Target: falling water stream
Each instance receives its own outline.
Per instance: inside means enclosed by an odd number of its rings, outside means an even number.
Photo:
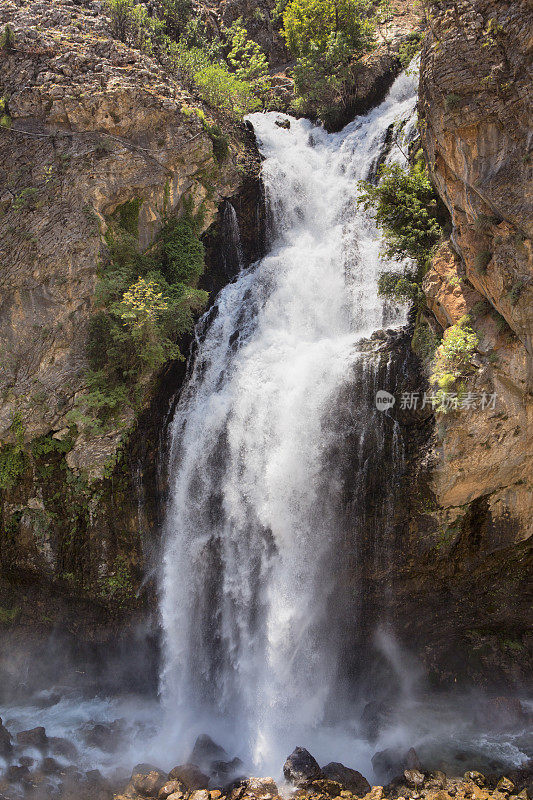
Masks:
[[[336,687],[342,641],[353,622],[338,612],[343,599],[332,608],[338,555],[344,534],[338,523],[341,488],[327,457],[335,431],[335,401],[341,389],[354,382],[354,365],[363,357],[356,344],[379,328],[404,322],[402,310],[386,308],[377,294],[377,277],[382,268],[379,237],[370,217],[357,207],[358,181],[372,176],[390,141],[390,126],[411,120],[416,100],[415,81],[402,74],[381,106],[332,136],[306,120],[291,119],[289,128],[278,126],[278,113],[257,114],[250,116],[262,154],[270,246],[267,256],[247,269],[220,293],[208,329],[203,330],[190,380],[181,395],[172,426],[171,499],[166,524],[161,599],[164,640],[163,698],[186,727],[201,719],[223,718],[248,741],[254,763],[268,763],[276,743],[299,730],[315,728],[325,721]],[[360,439],[374,422],[371,414],[361,424]],[[403,159],[400,150],[389,157]],[[353,403],[359,402],[355,385]]]

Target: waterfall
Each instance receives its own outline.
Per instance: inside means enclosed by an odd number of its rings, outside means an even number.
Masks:
[[[363,537],[368,526],[362,507],[376,477],[371,474],[386,447],[389,459],[401,460],[401,446],[393,435],[387,443],[373,397],[383,370],[377,368],[380,354],[359,344],[381,327],[403,324],[404,310],[387,306],[377,295],[377,277],[382,268],[379,236],[370,217],[357,208],[358,181],[372,175],[390,147],[390,125],[411,118],[416,100],[414,80],[402,74],[380,106],[333,135],[305,120],[290,119],[289,130],[276,125],[276,112],[250,116],[264,160],[262,173],[268,214],[269,250],[265,258],[243,270],[218,296],[215,306],[198,326],[196,358],[176,409],[171,431],[170,500],[166,518],[160,604],[164,636],[161,690],[165,705],[177,727],[210,731],[223,724],[257,765],[271,764],[276,750],[304,743],[293,738],[328,722],[328,705],[340,690],[342,661],[347,650],[347,631],[357,625],[353,586],[339,587],[339,562],[346,547],[344,484],[341,471],[335,467],[336,447],[346,439],[354,446],[358,485],[349,509],[354,521],[350,537]],[[391,516],[390,495],[385,492],[375,525]],[[393,146],[389,159],[404,158]],[[227,205],[233,231],[237,222]],[[357,541],[351,555],[357,561]]]

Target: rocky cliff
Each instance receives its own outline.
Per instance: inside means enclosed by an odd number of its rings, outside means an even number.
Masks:
[[[149,558],[145,540],[156,522],[143,511],[142,473],[157,448],[157,429],[166,414],[171,381],[156,369],[144,377],[138,406],[122,405],[104,427],[87,424],[87,331],[98,304],[94,292],[109,252],[107,232],[117,219],[126,218],[140,251],[150,247],[166,216],[202,210],[202,230],[208,230],[206,288],[216,290],[229,276],[222,274],[208,243],[220,235],[223,215],[218,213],[225,198],[232,197],[241,216],[245,245],[256,239],[258,154],[246,127],[219,120],[229,151],[224,157],[214,152],[213,117],[155,60],[110,38],[109,22],[98,3],[5,3],[0,10],[0,30],[9,25],[15,40],[0,51],[0,95],[2,102],[0,165],[0,398],[0,606],[3,625],[27,621],[50,627],[65,611],[65,603],[47,599],[50,586],[59,597],[87,599],[115,613],[141,603],[137,589],[144,580]],[[70,626],[79,627],[75,612]]]
[[[532,567],[533,499],[533,413],[532,382],[533,280],[532,235],[533,203],[531,149],[531,3],[516,0],[436,0],[427,4],[428,28],[421,59],[419,115],[421,137],[433,180],[451,215],[451,238],[440,245],[422,285],[427,299],[426,322],[438,335],[468,314],[479,341],[465,389],[472,401],[458,410],[436,415],[434,434],[414,443],[416,467],[411,476],[418,490],[411,492],[398,552],[398,569],[393,577],[395,605],[391,611],[406,644],[425,641],[420,653],[435,677],[449,682],[466,677],[477,682],[520,684],[530,678],[533,653],[528,583]],[[409,386],[420,394],[419,408],[414,412],[418,437],[426,424],[432,408],[420,409],[424,391],[429,389],[421,377]]]

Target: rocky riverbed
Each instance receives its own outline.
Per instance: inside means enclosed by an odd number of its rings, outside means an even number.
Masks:
[[[75,734],[64,736],[49,735],[43,725],[18,731],[14,718],[4,724],[0,719],[0,800],[16,800],[20,798],[70,800],[205,800],[284,800],[290,797],[313,800],[401,800],[533,800],[533,760],[526,741],[521,764],[501,761],[504,746],[492,760],[486,754],[461,751],[458,741],[453,757],[445,747],[434,757],[427,756],[427,750],[399,745],[376,751],[372,760],[374,786],[358,770],[339,762],[331,762],[321,766],[308,750],[298,746],[287,758],[279,777],[249,777],[248,767],[205,734],[199,736],[184,762],[169,770],[154,763],[139,763],[130,770],[125,766],[124,753],[129,740],[141,737],[153,759],[154,749],[147,747],[156,730],[147,724],[137,723],[135,729],[124,718],[108,722],[86,721]],[[521,730],[522,744],[530,737],[530,716],[517,700],[497,698],[484,704],[483,711],[488,722],[500,732]],[[373,739],[384,717],[368,707],[366,736]],[[90,768],[90,753],[107,753],[107,761],[94,761],[101,769]],[[54,704],[59,699],[47,694],[42,703]]]

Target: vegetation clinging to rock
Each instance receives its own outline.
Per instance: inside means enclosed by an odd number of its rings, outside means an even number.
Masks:
[[[108,235],[109,258],[103,269],[95,298],[100,309],[90,321],[87,349],[90,369],[86,377],[89,391],[80,400],[79,406],[71,414],[71,423],[97,429],[130,405],[135,406],[143,396],[143,385],[153,371],[171,359],[182,358],[177,342],[179,337],[192,328],[195,313],[207,302],[207,293],[194,287],[204,268],[204,248],[199,238],[200,216],[187,212],[181,216],[167,219],[154,246],[146,253],[139,252],[135,236],[118,223]]]
[[[436,410],[445,413],[451,408],[446,401],[448,393],[455,389],[461,390],[462,386],[461,381],[472,369],[471,359],[478,344],[478,337],[469,325],[470,320],[468,316],[464,316],[456,324],[451,326],[444,331],[442,342],[437,348],[432,373],[430,377],[430,384],[437,387],[437,403]]]
[[[291,0],[283,10],[283,34],[290,50],[297,58],[294,74],[298,110],[307,113],[314,110],[326,121],[336,114],[335,106],[344,105],[355,74],[358,59],[374,47],[376,25],[385,7],[385,3],[371,0]]]
[[[401,272],[385,272],[380,276],[378,288],[381,295],[394,300],[415,301],[424,298],[420,286],[434,248],[442,234],[445,216],[444,209],[431,183],[423,159],[417,159],[416,163],[407,170],[397,164],[383,166],[380,171],[379,182],[375,185],[367,181],[360,182],[361,192],[360,202],[365,209],[374,211],[377,224],[382,228],[385,244],[384,253],[388,258],[409,259],[411,263]]]

